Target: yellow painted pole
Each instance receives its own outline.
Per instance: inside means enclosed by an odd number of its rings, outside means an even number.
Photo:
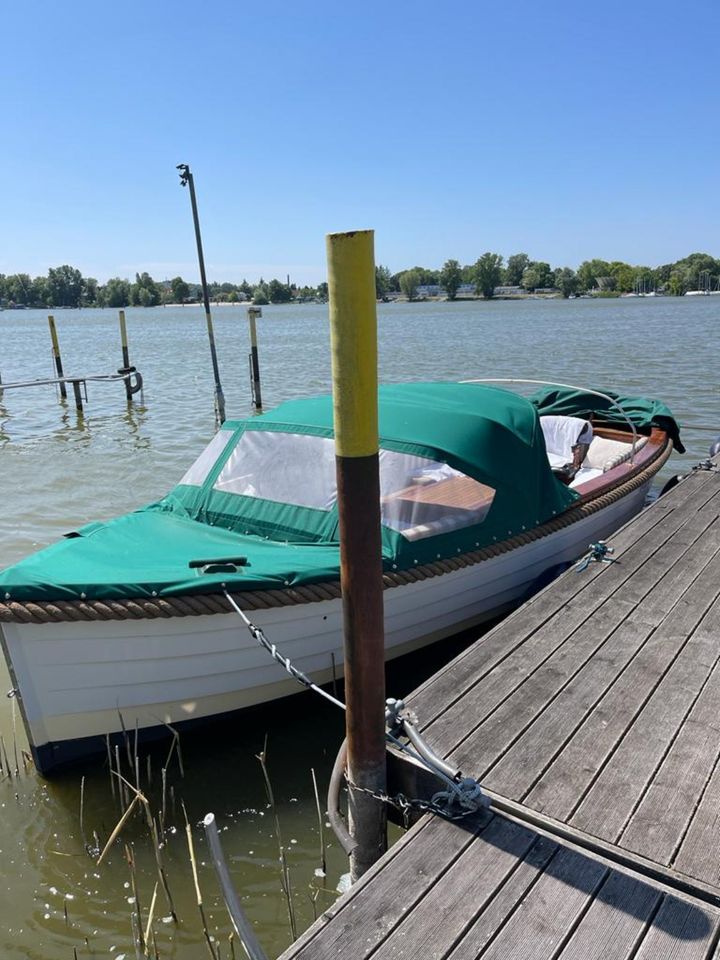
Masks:
[[[340,546],[341,584],[343,605],[347,751],[350,831],[357,845],[350,856],[351,878],[356,881],[382,854],[387,847],[385,805],[372,795],[386,791],[384,638],[377,401],[377,330],[373,231],[358,231],[327,235],[328,277]]]
[[[52,347],[53,358],[58,378],[64,378],[62,361],[60,351],[59,342],[54,317],[50,314],[48,318]],[[61,382],[59,386],[61,398],[66,400],[67,396],[67,391],[65,383]]]

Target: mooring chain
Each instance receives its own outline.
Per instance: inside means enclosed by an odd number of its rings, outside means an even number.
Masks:
[[[395,799],[384,793],[376,792],[350,784],[355,789],[369,794],[376,799],[393,805],[402,811],[413,809],[436,813],[450,820],[461,819],[489,804],[489,799],[482,792],[480,784],[475,779],[449,775],[442,767],[442,763],[425,744],[423,750],[402,742],[398,737],[412,723],[402,700],[388,699],[386,709],[386,739],[401,751],[408,754],[445,782],[446,788],[435,793],[430,801],[408,799],[401,793]],[[231,606],[244,622],[251,635],[290,676],[305,687],[319,694],[345,712],[346,705],[320,687],[291,663],[290,659],[281,654],[274,643],[269,641],[262,630],[252,622],[223,585],[223,591]]]
[[[408,823],[410,811],[414,810],[423,813],[433,813],[451,821],[460,820],[477,811],[481,808],[490,806],[489,798],[483,794],[480,786],[476,781],[465,778],[472,786],[467,792],[466,806],[461,806],[459,810],[454,808],[457,801],[457,794],[453,791],[441,791],[433,795],[430,800],[414,799],[406,797],[403,793],[399,793],[394,796],[382,791],[361,787],[351,781],[346,772],[345,777],[348,787],[394,807],[402,813],[406,827]]]

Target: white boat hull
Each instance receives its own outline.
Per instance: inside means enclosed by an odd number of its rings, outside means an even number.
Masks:
[[[118,734],[122,729],[148,731],[161,725],[208,718],[285,696],[302,689],[253,639],[236,615],[220,614],[204,616],[91,622],[34,624],[4,623],[0,629],[36,762],[42,772],[99,747],[107,734]],[[547,536],[487,560],[453,572],[389,589],[384,592],[386,652],[389,659],[484,621],[522,601],[546,570],[583,555],[590,543],[613,532],[642,509],[651,480],[605,508]],[[253,611],[252,619],[295,666],[321,684],[342,672],[342,602],[337,599]]]

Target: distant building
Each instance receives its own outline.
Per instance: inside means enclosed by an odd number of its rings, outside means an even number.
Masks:
[[[425,284],[421,285],[418,285],[417,292],[417,296],[440,296],[444,292],[442,287],[438,284]]]
[[[521,286],[507,285],[496,286],[494,290],[494,296],[512,296],[524,294],[525,290]]]

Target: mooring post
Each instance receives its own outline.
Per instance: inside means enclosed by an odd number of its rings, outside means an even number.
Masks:
[[[72,382],[76,407],[79,412],[83,412],[83,404],[81,388],[81,381],[73,379]]]
[[[343,608],[350,831],[358,845],[350,856],[351,879],[357,880],[386,850],[386,808],[374,795],[386,791],[383,591],[381,547],[377,390],[377,333],[373,230],[328,235],[327,244],[334,415],[340,542],[341,582]]]
[[[129,359],[129,354],[126,324],[125,311],[121,309],[119,312],[119,319],[122,354],[122,366],[119,372],[125,372],[128,374],[124,381],[126,393],[126,398],[130,403],[133,394],[131,388],[130,377],[131,369]]]
[[[178,164],[176,169],[180,170],[181,185],[189,187],[196,240],[205,313],[215,385],[215,407],[216,419],[221,426],[225,421],[225,401],[220,378],[209,299],[198,213],[193,176],[187,164]]]
[[[251,378],[251,391],[255,407],[258,411],[262,409],[261,385],[260,379],[259,360],[257,341],[256,320],[262,316],[262,311],[261,307],[249,306],[247,312],[249,324],[251,351],[250,356]]]
[[[48,315],[48,320],[51,338],[53,357],[56,371],[58,378],[63,378],[64,376],[59,344],[54,318],[52,315]],[[59,387],[61,398],[66,400],[67,396],[67,390],[64,382],[60,382]]]

